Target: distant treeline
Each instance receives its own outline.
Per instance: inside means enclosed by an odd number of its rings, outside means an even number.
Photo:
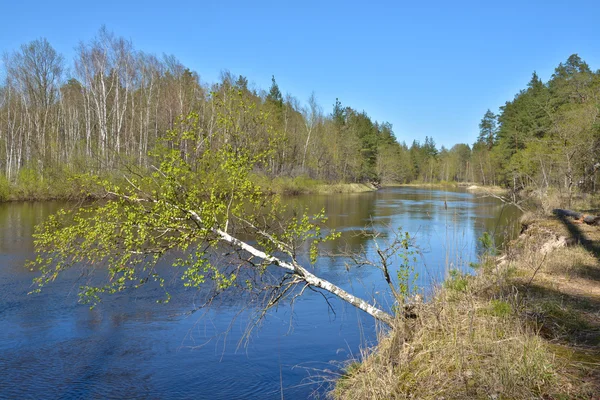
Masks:
[[[106,173],[132,163],[143,166],[151,162],[148,155],[161,135],[174,128],[181,117],[196,112],[200,129],[210,137],[215,129],[224,129],[216,121],[225,113],[239,113],[239,127],[246,137],[237,137],[238,142],[250,145],[260,144],[266,136],[278,138],[269,144],[277,146],[269,164],[258,172],[273,176],[305,176],[329,182],[354,182],[387,180],[402,181],[410,179],[406,160],[400,155],[407,149],[397,142],[390,124],[373,122],[365,112],[359,112],[336,101],[332,113],[324,113],[313,94],[305,105],[290,95],[283,96],[274,78],[268,92],[250,88],[246,77],[223,73],[220,82],[212,84],[201,82],[197,73],[184,66],[173,56],[160,57],[135,50],[131,42],[115,35],[102,28],[94,40],[79,45],[72,65],[68,66],[63,57],[44,38],[22,45],[18,50],[3,54],[4,79],[0,84],[0,174],[11,184],[40,182],[67,174],[87,171]],[[259,116],[268,118],[271,129],[267,132],[253,120]]]
[[[559,67],[549,84],[543,84],[535,75],[528,87],[503,107],[499,117],[488,111],[481,124],[481,134],[473,149],[465,143],[438,150],[433,139],[428,137],[423,144],[414,140],[410,147],[396,139],[391,124],[375,122],[364,112],[345,106],[337,99],[330,113],[323,111],[313,94],[304,104],[289,94],[283,95],[274,77],[268,91],[250,87],[248,78],[223,72],[219,83],[202,83],[197,73],[184,66],[173,56],[159,57],[136,50],[131,42],[101,28],[94,40],[79,45],[71,65],[43,38],[4,54],[0,86],[0,200],[7,190],[20,190],[20,198],[39,192],[43,196],[59,196],[70,189],[66,178],[85,171],[108,175],[129,164],[144,168],[152,163],[150,154],[160,137],[177,126],[182,117],[194,114],[198,129],[211,139],[215,130],[232,129],[237,146],[274,147],[268,164],[261,165],[257,173],[270,177],[306,177],[326,182],[407,182],[463,181],[519,186],[532,184],[594,187],[598,148],[596,121],[598,110],[598,76],[575,56]],[[225,115],[235,115],[236,126],[227,127],[217,122]],[[258,123],[266,118],[269,124]]]

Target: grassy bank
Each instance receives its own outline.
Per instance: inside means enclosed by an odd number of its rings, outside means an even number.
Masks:
[[[299,176],[294,178],[288,177],[280,177],[272,178],[262,175],[255,175],[253,179],[255,183],[262,187],[265,193],[292,195],[305,194],[321,194],[344,193],[356,193],[373,191],[378,189],[374,185],[367,183],[328,183],[321,181],[312,179],[305,176]]]
[[[40,176],[34,170],[21,170],[15,183],[8,182],[4,176],[0,176],[0,201],[61,200],[74,200],[93,197],[90,193],[99,189],[88,180],[69,170],[62,170]],[[315,193],[322,194],[367,192],[377,190],[374,185],[367,183],[328,183],[302,176],[294,178],[286,177],[271,178],[263,175],[255,175],[252,180],[263,188],[264,193],[292,195]],[[128,184],[120,176],[115,174],[102,177],[112,182],[119,182],[124,185]]]
[[[38,174],[35,170],[25,168],[20,170],[15,182],[9,182],[2,174],[0,177],[0,202],[11,201],[55,200],[61,199],[66,200],[70,200],[86,198],[90,191],[90,184],[85,182],[82,178],[78,178],[77,173],[67,168],[58,170],[47,171],[44,175]]]
[[[514,241],[500,258],[489,255],[483,258],[476,276],[455,275],[439,288],[432,300],[416,307],[417,319],[398,319],[394,328],[382,337],[378,346],[365,352],[363,362],[352,364],[338,381],[333,394],[337,399],[472,399],[536,399],[594,399],[600,390],[600,229],[551,217],[529,216],[524,219],[524,231],[520,238]]]
[[[469,192],[476,194],[487,195],[491,194],[492,195],[497,195],[501,196],[507,194],[508,190],[505,188],[498,186],[489,185],[483,186],[477,185],[471,184],[473,185],[464,185]]]
[[[489,194],[501,196],[507,194],[507,189],[498,186],[488,185],[477,185],[472,183],[440,181],[438,182],[430,183],[415,182],[399,184],[387,184],[383,186],[400,187],[426,187],[436,189],[464,188],[470,192],[483,195]]]
[[[455,188],[459,186],[459,184],[455,182],[442,181],[434,182],[422,182],[414,181],[409,183],[387,183],[383,186],[396,187],[418,187],[439,188],[443,189],[446,188]]]

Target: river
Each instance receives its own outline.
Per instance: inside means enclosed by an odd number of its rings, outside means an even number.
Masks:
[[[77,303],[77,276],[67,274],[38,294],[28,296],[35,273],[23,267],[25,260],[33,256],[32,233],[35,225],[65,204],[53,202],[0,204],[0,398],[21,399],[66,399],[111,398],[146,399],[304,399],[312,395],[322,397],[339,375],[341,366],[350,359],[358,357],[361,349],[376,342],[375,322],[369,316],[335,299],[330,299],[335,314],[319,294],[307,290],[292,308],[285,304],[272,311],[248,342],[239,343],[248,323],[248,314],[240,311],[243,300],[234,297],[223,300],[201,315],[187,313],[194,308],[195,293],[184,289],[170,290],[174,300],[167,304],[156,304],[157,292],[151,288],[111,296],[93,310]],[[363,246],[373,251],[356,233],[369,223],[384,231],[401,227],[415,238],[419,251],[416,284],[426,292],[432,284],[443,279],[449,266],[469,271],[468,263],[476,261],[479,248],[477,240],[485,230],[495,234],[497,245],[515,234],[517,211],[492,198],[483,198],[460,190],[446,191],[423,188],[384,188],[372,193],[303,196],[286,199],[290,203],[316,212],[324,208],[329,218],[328,225],[343,233],[331,250],[347,247],[356,250]],[[346,268],[343,258],[322,258],[315,267],[315,273],[361,296],[381,298],[387,291],[380,272],[372,268]]]

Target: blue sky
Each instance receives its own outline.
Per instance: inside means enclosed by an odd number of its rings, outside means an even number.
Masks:
[[[595,70],[600,68],[600,1],[512,1],[496,2],[470,1],[273,1],[112,1],[22,1],[0,0],[3,17],[0,26],[0,52],[11,51],[32,40],[44,37],[72,64],[74,47],[93,38],[102,24],[115,34],[131,40],[136,49],[158,54],[173,54],[186,66],[198,72],[204,82],[215,82],[223,68],[245,76],[259,88],[267,89],[274,74],[281,90],[305,102],[313,90],[326,113],[330,112],[337,96],[343,104],[368,113],[373,119],[391,122],[399,141],[423,140],[430,135],[439,146],[475,142],[479,121],[489,107],[494,112],[526,85],[535,69],[544,81],[550,77],[555,67],[576,52]]]

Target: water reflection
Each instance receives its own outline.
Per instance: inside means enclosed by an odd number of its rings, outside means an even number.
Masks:
[[[307,378],[335,368],[329,361],[341,362],[358,353],[360,346],[375,340],[373,321],[357,310],[332,298],[335,315],[318,294],[308,292],[296,302],[293,309],[284,305],[270,314],[260,330],[241,351],[237,349],[253,310],[239,312],[247,298],[234,295],[222,298],[199,320],[199,314],[187,314],[202,301],[202,292],[181,288],[177,274],[166,261],[157,268],[172,271],[168,289],[174,297],[170,304],[156,305],[155,300],[163,295],[162,289],[153,286],[113,296],[94,310],[77,303],[78,275],[68,274],[38,295],[27,296],[34,274],[22,267],[25,259],[32,256],[32,233],[35,225],[64,204],[56,203],[17,203],[0,205],[0,377],[0,397],[13,398],[269,398],[280,397],[281,386],[287,399],[304,399],[319,386],[305,385]],[[364,248],[369,257],[374,248],[360,232],[367,224],[386,233],[400,227],[415,237],[423,256],[419,258],[417,285],[424,287],[441,280],[449,266],[464,269],[477,257],[477,239],[485,231],[497,233],[498,244],[502,244],[503,232],[513,233],[515,212],[493,199],[479,198],[461,191],[443,191],[414,188],[391,188],[376,192],[327,196],[312,195],[285,199],[290,207],[306,208],[315,213],[324,208],[329,218],[328,225],[342,232],[341,239],[327,244],[325,249],[333,253]],[[360,296],[371,298],[388,307],[390,302],[380,271],[364,267],[347,270],[346,259],[324,257],[314,267],[315,273]]]

